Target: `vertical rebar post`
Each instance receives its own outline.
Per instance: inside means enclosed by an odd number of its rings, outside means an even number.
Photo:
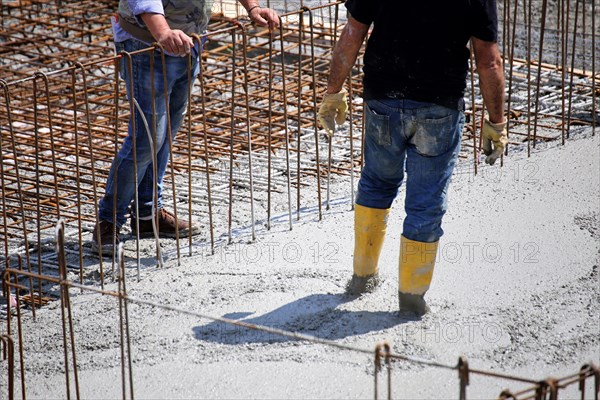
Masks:
[[[71,71],[71,90],[73,109],[73,124],[75,144],[75,176],[76,188],[77,210],[77,226],[78,242],[83,244],[82,229],[82,213],[81,206],[82,202],[80,173],[80,164],[81,166],[79,144],[80,140],[78,120],[78,106],[76,84],[77,84],[76,73],[77,69],[73,68]],[[78,247],[79,265],[79,283],[83,285],[83,246],[79,245]]]
[[[121,368],[122,390],[123,399],[127,399],[127,382],[129,385],[130,400],[134,400],[133,367],[132,369],[131,346],[128,312],[128,305],[126,283],[126,272],[125,267],[123,243],[120,243],[118,249],[118,281],[119,321],[120,342],[121,362]]]
[[[283,79],[284,107],[285,113],[284,124],[285,146],[286,172],[286,178],[287,200],[288,212],[289,230],[291,231],[293,228],[292,206],[291,193],[291,177],[290,154],[289,129],[288,123],[289,119],[287,113],[287,99],[285,95],[286,92],[285,87],[285,79]],[[298,85],[301,86],[301,68],[298,71]],[[302,98],[298,97],[298,109],[301,109],[300,103]],[[279,18],[279,25],[282,26],[281,18]],[[300,133],[300,126],[298,126],[298,133]],[[298,158],[300,157],[300,153],[298,153]],[[283,41],[283,36],[280,37]],[[281,70],[284,71],[285,67]]]
[[[592,89],[592,135],[595,135],[597,120],[596,87],[596,37],[597,33],[596,26],[596,1],[592,0],[592,13],[591,17],[592,31]]]
[[[4,158],[3,154],[4,152],[0,150],[0,189],[2,197],[2,219],[4,230],[4,255],[6,263],[6,268],[10,267],[9,255],[9,245],[8,238],[9,236],[7,220],[7,207],[5,185]],[[0,149],[4,149],[3,135],[0,129]],[[2,80],[0,80],[0,85],[4,86],[7,84]],[[10,111],[6,113],[10,119]],[[0,7],[2,7],[1,0],[0,1]],[[11,125],[9,121],[9,127]]]
[[[313,124],[315,143],[316,170],[317,184],[317,195],[319,215],[319,220],[322,220],[322,203],[321,180],[319,146],[319,142],[317,120],[316,116],[318,112],[317,103],[317,87],[315,65],[315,54],[313,14],[309,8],[305,7],[304,10],[308,13],[309,19],[310,43],[311,65],[312,82],[313,110]]]
[[[195,77],[192,76],[192,65],[191,50],[187,55],[187,104],[186,108],[187,148],[187,161],[188,175],[187,179],[188,185],[187,189],[188,191],[187,195],[188,203],[188,222],[190,229],[188,236],[188,256],[192,257],[192,234],[191,230],[193,225],[193,221],[192,217],[193,213],[192,206],[192,121],[191,106],[192,100],[191,93]],[[198,44],[198,58],[200,58],[201,50],[202,52],[201,44]],[[175,203],[176,199],[175,192],[173,196]]]
[[[508,88],[507,111],[507,123],[506,127],[507,131],[507,137],[510,137],[510,128],[512,104],[513,86],[514,58],[514,54],[516,38],[516,28],[518,21],[518,6],[519,0],[515,0],[513,15],[512,34],[510,40],[510,48],[508,56],[509,60],[509,77]],[[505,151],[505,155],[508,155],[509,144],[507,144]],[[511,0],[506,0],[509,2]]]
[[[547,0],[542,0],[542,8],[540,20],[541,25],[540,32],[540,38],[538,52],[538,64],[537,75],[536,90],[535,99],[534,116],[533,139],[533,147],[536,148],[537,137],[538,117],[539,105],[540,101],[539,101],[541,85],[541,73],[543,61],[544,36],[545,30],[546,17],[547,5]]]
[[[381,369],[381,362],[382,348],[383,348],[382,344],[377,344],[375,348],[374,361],[374,400],[378,400],[378,376]]]
[[[233,200],[233,171],[234,149],[235,123],[235,92],[236,62],[237,52],[236,39],[235,34],[236,36],[235,28],[231,32],[232,53],[231,58],[232,58],[231,73],[231,93],[230,126],[230,137],[229,160],[229,178],[228,225],[228,244],[232,244],[232,222]]]
[[[3,358],[8,362],[7,372],[8,376],[7,381],[7,398],[10,400],[14,400],[14,343],[12,339],[9,335],[0,335],[1,344],[2,342]]]
[[[33,81],[33,109],[34,131],[34,146],[36,150],[34,159],[35,183],[36,200],[35,198],[36,208],[35,224],[36,226],[36,244],[37,260],[38,274],[42,275],[42,255],[41,232],[42,215],[41,206],[41,182],[40,178],[41,174],[40,159],[39,121],[38,108],[38,101],[37,74]],[[31,277],[30,276],[31,291],[31,295],[33,298],[35,292]],[[36,317],[35,306],[32,310],[34,320]],[[38,286],[41,291],[41,281],[38,281]],[[17,159],[15,153],[15,161]]]
[[[177,192],[175,182],[175,178],[173,155],[173,137],[174,133],[171,128],[170,105],[169,86],[167,76],[167,71],[166,56],[164,48],[158,43],[154,43],[154,48],[160,50],[162,67],[163,85],[163,94],[165,101],[166,125],[169,155],[169,162],[171,177],[171,184],[173,203],[173,212],[175,220],[175,232],[177,263],[179,267],[181,264],[180,239],[177,208]],[[155,155],[153,169],[155,191],[153,200],[155,213],[154,218],[156,225],[155,237],[157,250],[157,257],[162,260],[162,251],[160,247],[159,235],[159,214],[158,203],[157,156],[158,150],[155,138],[154,143],[154,151]],[[153,118],[156,118],[156,111],[153,109]],[[191,226],[189,234],[191,235]]]
[[[532,25],[532,0],[524,0],[524,21],[526,21],[527,29],[527,156],[530,157],[531,153],[531,65],[532,67],[531,57]]]
[[[570,138],[571,116],[572,99],[573,91],[573,82],[575,73],[574,71],[576,48],[577,29],[578,23],[579,5],[581,0],[575,0],[575,13],[573,27],[571,58],[570,72],[569,89],[568,109],[567,114],[567,139]]]
[[[470,56],[470,72],[471,92],[470,90],[471,98],[471,118],[473,142],[473,157],[474,174],[476,175],[478,171],[479,153],[480,149],[477,145],[477,127],[476,118],[475,91],[475,77],[474,52],[472,40],[469,44]],[[482,140],[480,140],[480,145],[481,147]]]
[[[130,117],[129,121],[128,132],[131,132],[132,142],[133,167],[134,185],[134,210],[131,212],[135,213],[136,251],[136,257],[138,265],[140,265],[139,226],[139,217],[138,187],[137,183],[138,179],[137,160],[137,124],[135,114],[136,112],[133,79],[125,82],[128,86],[128,94]],[[123,50],[120,54],[125,59],[126,65],[122,68],[127,69],[127,73],[129,77],[133,77],[133,65],[132,54]],[[116,219],[117,211],[116,207],[118,194],[117,177],[115,173],[115,190],[113,196],[113,218],[114,228],[116,231]],[[114,232],[112,236],[113,246],[113,252],[111,272],[114,276],[117,251],[116,253],[117,246]],[[154,91],[153,57],[151,52],[150,59],[150,73],[152,96],[153,98]],[[115,161],[118,156],[118,139],[116,136],[115,141]],[[153,116],[155,114],[153,108]],[[154,107],[154,100],[152,104]]]
[[[59,269],[59,274],[61,282],[60,286],[61,318],[63,349],[64,360],[66,392],[66,398],[71,399],[70,377],[69,366],[69,351],[67,343],[67,331],[65,310],[68,306],[67,301],[66,286],[63,284],[66,280],[66,266],[64,250],[64,222],[59,219],[56,229],[56,249],[58,257]]]
[[[202,107],[202,123],[204,147],[204,158],[206,173],[207,191],[208,213],[210,234],[211,252],[214,256],[214,230],[212,208],[211,182],[210,175],[210,167],[209,169],[210,162],[208,150],[209,146],[208,137],[208,129],[206,113],[207,113],[206,106],[206,93],[205,88],[204,67],[202,57],[199,55],[198,64],[199,74],[201,103]],[[193,34],[192,37],[197,43],[199,49],[203,50],[202,38],[196,34]]]
[[[565,145],[566,125],[565,113],[566,105],[565,87],[566,73],[566,56],[567,50],[568,14],[569,5],[568,0],[565,5],[565,0],[561,0],[561,28],[560,32],[561,52],[561,98],[562,102],[561,123],[561,144]]]
[[[272,148],[273,142],[272,138],[273,132],[272,116],[273,108],[273,41],[271,37],[268,43],[268,55],[269,53],[267,64],[268,99],[267,122],[267,202],[267,222],[266,220],[267,230],[271,230],[272,191]],[[285,80],[283,84],[285,85]]]
[[[354,179],[354,154],[353,115],[354,110],[353,103],[353,84],[352,73],[350,73],[348,77],[348,83],[349,89],[348,93],[349,101],[348,107],[349,123],[349,131],[350,171],[350,186],[351,210],[354,210],[354,204],[355,200],[354,191],[355,186]]]
[[[244,98],[245,106],[246,128],[246,134],[248,153],[248,175],[249,179],[250,201],[251,227],[252,242],[256,241],[255,224],[254,195],[254,187],[252,155],[253,149],[251,123],[250,119],[249,90],[247,58],[247,36],[245,26],[240,23],[239,28],[241,31],[243,52],[242,53],[244,84]],[[287,108],[285,111],[286,117],[285,119],[287,127]],[[287,129],[285,131],[286,139],[288,134]]]
[[[76,353],[74,330],[72,311],[70,300],[69,286],[67,278],[67,265],[65,253],[65,224],[61,218],[56,225],[56,242],[57,256],[59,267],[61,302],[61,307],[63,318],[62,324],[63,326],[63,342],[65,345],[65,375],[67,387],[67,394],[70,386],[69,382],[68,361],[68,349],[67,344],[70,345],[72,357],[74,380],[76,398],[79,399],[80,395],[77,358]],[[67,342],[66,333],[68,329],[69,339]],[[64,312],[65,308],[67,312],[65,320]]]
[[[466,400],[466,389],[469,384],[469,366],[468,361],[462,355],[459,359],[457,366],[459,382],[459,400]]]
[[[302,134],[301,130],[302,126],[301,115],[302,109],[299,104],[297,112],[297,144],[296,142],[297,150],[297,156],[296,173],[297,177],[296,194],[297,198],[296,211],[296,220],[300,221],[301,199],[301,156],[302,152],[301,148],[302,138]],[[299,19],[298,42],[298,86],[297,91],[298,101],[300,104],[302,91],[302,81],[301,77],[303,52],[304,40],[304,10],[302,7],[298,15]],[[282,50],[283,48],[283,31],[280,27],[281,34]]]

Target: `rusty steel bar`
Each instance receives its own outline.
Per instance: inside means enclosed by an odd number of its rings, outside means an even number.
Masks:
[[[14,101],[5,105],[7,112],[2,117],[2,144],[8,151],[14,143],[16,150],[2,153],[2,221],[6,221],[0,232],[4,257],[16,247],[29,259],[27,266],[51,265],[40,254],[44,246],[30,247],[29,241],[43,244],[58,213],[76,233],[73,238],[78,244],[80,270],[85,257],[91,255],[82,241],[89,239],[89,224],[96,221],[98,198],[92,200],[107,174],[106,162],[115,155],[124,135],[117,127],[132,114],[123,107],[125,100],[116,81],[117,72],[114,65],[123,55],[112,56],[106,29],[93,30],[92,34],[104,35],[86,48],[52,44],[56,33],[64,33],[66,19],[52,6],[47,17],[36,16],[36,10],[23,7],[31,16],[12,15],[16,19],[3,21],[10,30],[0,35],[8,44],[0,48],[0,70],[9,82],[2,85]],[[187,173],[188,192],[192,174],[206,175],[206,181],[217,179],[227,158],[233,158],[233,183],[247,189],[252,171],[253,195],[261,190],[270,191],[270,202],[282,200],[275,196],[275,187],[283,188],[284,179],[290,178],[292,171],[286,171],[286,147],[291,146],[296,176],[290,181],[296,188],[296,219],[300,219],[301,196],[316,179],[319,187],[322,179],[320,158],[311,160],[310,156],[320,149],[317,135],[313,145],[307,138],[315,134],[314,116],[317,93],[314,89],[325,79],[329,53],[338,34],[337,12],[340,2],[310,8],[311,23],[306,24],[306,10],[286,11],[289,19],[278,35],[281,45],[276,50],[265,29],[247,30],[245,46],[240,35],[228,36],[235,29],[228,20],[214,20],[211,25],[211,40],[204,54],[201,89],[192,93],[188,124],[194,130],[202,125],[203,135],[188,134],[188,141],[173,142],[171,172],[165,182],[171,185]],[[524,108],[533,101],[538,103],[536,140],[559,140],[565,127],[561,122],[568,107],[566,134],[567,139],[575,125],[595,126],[595,110],[588,121],[588,110],[597,108],[596,78],[588,66],[574,63],[589,60],[591,35],[581,31],[595,25],[595,16],[575,2],[575,12],[586,16],[583,25],[578,14],[573,24],[568,0],[562,0],[558,32],[547,38],[561,38],[573,33],[574,42],[570,67],[549,64],[536,53],[533,45],[529,51],[537,60],[521,61],[516,44],[533,38],[532,30],[540,28],[528,23],[539,6],[525,0],[522,12],[517,0],[506,5],[503,16],[503,49],[510,58],[509,102],[510,146],[517,146],[533,125],[531,110]],[[225,204],[227,187],[211,183],[200,197],[188,194],[188,208],[208,219],[211,231],[211,248],[214,253],[214,230],[221,220],[213,219],[212,203]],[[350,144],[346,133],[337,135],[331,146],[331,173],[347,175],[353,172],[353,125],[351,116]],[[222,98],[223,89],[237,84],[227,70],[235,45],[237,68],[241,68],[242,50],[246,58],[247,97]],[[35,165],[35,142],[29,133],[33,127],[39,128],[37,144],[46,150],[58,147]],[[540,86],[547,95],[524,97],[525,89],[531,90],[531,72],[540,74]],[[465,152],[477,150],[477,139],[466,132],[463,138]],[[249,200],[247,190],[229,198],[234,207]],[[252,168],[245,159],[248,139],[243,132],[251,129]],[[476,97],[468,113],[475,118],[483,108]],[[360,75],[349,82],[354,95],[360,93]],[[228,119],[230,108],[244,109],[247,116],[234,114],[234,120]],[[24,35],[35,26],[47,28],[25,40]],[[205,152],[204,160],[189,160],[195,149]],[[271,76],[270,91],[259,89],[265,76]],[[284,136],[289,119],[297,120],[297,131],[293,128]],[[280,79],[283,74],[287,75],[285,92]],[[265,164],[268,177],[257,174]],[[26,22],[27,28],[20,28],[13,21]],[[14,72],[8,62],[24,68]],[[279,56],[284,62],[267,65]],[[16,246],[21,237],[27,242],[25,246]],[[97,11],[106,10],[110,8],[103,2]],[[575,77],[579,78],[575,84],[563,89]],[[92,37],[82,32],[81,41]],[[130,58],[150,50],[131,53]],[[202,205],[201,210],[192,210],[195,204]],[[51,121],[53,137],[47,133]],[[33,74],[37,67],[45,74]],[[195,112],[202,105],[202,116]],[[41,177],[42,171],[52,178]],[[50,49],[57,51],[46,57]],[[522,117],[526,110],[528,122]],[[548,133],[538,132],[543,127]]]
[[[565,89],[566,73],[567,43],[568,34],[569,0],[565,0],[561,0],[561,39],[562,43],[561,48],[561,88],[562,110],[566,109]],[[563,112],[561,116],[561,144],[564,145],[566,138],[566,122],[565,113]]]
[[[242,58],[243,64],[244,86],[245,115],[246,119],[247,150],[248,152],[248,170],[250,196],[251,231],[252,235],[252,242],[256,241],[255,222],[254,195],[254,183],[252,157],[253,148],[252,139],[252,133],[250,121],[248,72],[247,63],[247,47],[248,49],[246,30],[244,25],[240,23],[239,26],[242,38]],[[285,134],[287,140],[287,128]],[[287,125],[287,117],[285,120]],[[287,109],[285,111],[287,114]]]
[[[9,126],[11,141],[11,149],[13,153],[14,167],[18,197],[19,209],[21,217],[20,219],[22,224],[23,239],[27,250],[29,247],[25,215],[25,210],[22,191],[20,170],[18,161],[18,154],[15,139],[16,136],[14,132],[10,104],[10,97],[6,81],[0,79],[0,84],[3,88],[6,107],[6,114]],[[31,260],[29,251],[25,251],[27,268],[31,273]],[[30,294],[34,292],[33,280],[29,278]],[[35,319],[35,306],[32,310]],[[5,256],[8,264],[8,252]],[[21,268],[21,259],[19,256],[19,265]],[[4,233],[7,237],[8,233]],[[8,333],[10,336],[10,329]]]
[[[137,183],[138,179],[137,158],[137,124],[135,116],[136,111],[133,78],[128,81],[129,89],[129,103],[130,117],[128,130],[131,132],[132,142],[133,168],[133,175],[136,183],[134,189],[134,208],[136,229],[136,257],[138,261],[138,265],[140,264],[139,227],[139,203],[138,198],[139,192]],[[117,221],[116,220],[116,200],[118,196],[118,191],[116,181],[115,183],[115,191],[113,203],[113,224],[115,230],[112,236],[113,246],[112,267],[111,272],[114,276],[116,259],[115,250],[117,246],[115,234]],[[154,50],[150,50],[150,68],[151,90],[151,97],[155,98],[154,87]],[[129,77],[133,77],[133,62],[131,52],[122,51],[120,56],[125,57],[127,64],[126,66]],[[153,128],[153,143],[156,143],[156,134],[155,130],[156,124],[155,118],[156,114],[155,107],[155,101],[152,102]],[[156,163],[156,149],[153,145],[153,164],[155,169]],[[161,250],[159,245],[157,245],[157,259],[159,263],[162,258],[159,256]],[[139,116],[143,116],[142,110],[138,110]],[[151,219],[156,220],[156,216],[154,214]],[[119,178],[115,173],[115,181]],[[156,178],[156,170],[154,170],[154,175]],[[115,152],[116,158],[119,152]]]
[[[308,8],[303,9],[308,13],[309,17],[310,48],[311,62],[311,70],[313,81],[312,89],[313,99],[313,116],[317,116],[317,85],[315,81],[316,77],[315,68],[315,64],[314,39],[315,35],[314,30],[313,16],[312,11]],[[321,183],[320,158],[319,153],[319,144],[317,120],[313,118],[314,122],[313,122],[315,145],[316,166],[317,188],[317,196],[319,215],[319,220],[322,220],[322,206]]]
[[[377,344],[374,351],[374,400],[378,400],[379,396],[378,395],[378,377],[381,367],[382,344]]]
[[[3,358],[8,364],[7,371],[8,378],[7,381],[7,399],[12,400],[14,399],[14,373],[15,375],[14,366],[14,343],[12,339],[9,335],[4,334],[0,336],[0,340],[2,344]]]
[[[479,144],[479,148],[477,145],[477,130],[476,115],[474,111],[472,111],[471,114],[472,123],[471,130],[472,128],[473,144],[473,158],[474,174],[476,175],[478,171],[477,167],[479,162],[479,155],[481,151],[481,146],[483,141],[480,137]],[[472,110],[476,110],[475,109],[475,79],[474,75],[475,67],[473,44],[469,41],[470,61],[470,76],[471,88],[470,92],[471,98]]]
[[[596,36],[597,32],[596,27],[596,1],[592,1],[592,10],[591,14],[592,22],[592,39],[591,37],[592,45],[592,70],[591,74],[592,86],[592,134],[595,135],[596,128],[597,122],[597,104],[596,100],[597,96],[596,89],[596,48]]]
[[[267,122],[268,126],[267,149],[267,230],[271,230],[272,193],[272,163],[273,141],[273,126],[272,122],[273,110],[273,81],[274,77],[273,68],[273,41],[269,39],[268,46],[268,65],[267,69],[268,93],[268,101]],[[283,79],[283,85],[285,85],[285,79]],[[283,23],[280,19],[280,25]]]
[[[298,112],[297,115],[297,154],[296,173],[297,177],[296,188],[296,220],[300,221],[301,199],[301,155],[302,133],[301,129],[302,123],[302,111],[300,106],[296,108]],[[303,48],[301,44],[298,47],[298,73],[297,96],[299,103],[302,95],[302,84],[300,71],[302,70],[303,66],[302,67]],[[298,15],[300,28],[304,26],[304,9],[301,8],[301,11]],[[305,33],[303,29],[299,29],[298,36],[298,42],[303,43],[304,32]],[[280,29],[280,34],[283,41],[283,36],[282,29]]]
[[[307,335],[251,324],[241,321],[207,315],[189,310],[130,297],[127,293],[125,283],[125,272],[122,247],[119,253],[119,264],[120,286],[117,292],[101,289],[72,282],[65,278],[66,264],[64,260],[64,250],[61,259],[62,271],[60,277],[45,276],[23,270],[9,268],[4,271],[4,283],[8,292],[12,288],[26,288],[18,284],[19,276],[29,277],[33,279],[40,279],[60,285],[62,290],[65,294],[64,298],[68,299],[68,288],[77,288],[95,293],[113,296],[122,302],[120,327],[123,329],[122,354],[125,358],[125,347],[129,361],[129,386],[132,390],[134,384],[131,365],[130,343],[126,340],[129,336],[128,328],[129,324],[126,309],[127,303],[132,303],[154,307],[164,310],[221,322],[245,328],[269,333],[325,345],[340,349],[366,354],[373,354],[370,350],[360,348],[340,343],[336,341],[321,339]],[[534,387],[512,395],[513,399],[532,390],[539,396],[549,393],[554,399],[558,392],[558,388],[566,387],[568,379],[572,383],[580,383],[582,379],[581,372],[559,379],[548,379],[544,381],[533,381],[528,379],[487,371],[469,369],[465,359],[461,359],[456,367],[428,360],[424,360],[392,353],[391,348],[387,343],[377,345],[375,355],[375,392],[377,396],[377,375],[380,371],[383,355],[388,371],[388,398],[391,398],[391,360],[397,359],[441,369],[454,370],[459,371],[459,379],[462,385],[468,384],[469,378],[468,374],[474,374],[535,384]],[[595,376],[596,390],[598,386],[598,369],[594,367],[585,369],[586,376]],[[59,234],[57,246],[59,253],[64,247],[64,241]],[[63,341],[68,333],[63,329]],[[19,318],[20,331],[22,334],[22,326]],[[20,340],[21,349],[23,343],[21,335]],[[18,308],[21,302],[17,297]],[[507,398],[505,390],[502,397]],[[17,308],[17,316],[21,315]],[[73,368],[78,369],[75,362]],[[64,304],[70,307],[70,302]],[[130,395],[133,399],[133,390]],[[73,332],[70,333],[72,341]],[[59,225],[58,232],[62,229]],[[10,328],[10,317],[8,323]]]
[[[468,361],[462,355],[459,359],[457,366],[458,371],[459,383],[459,400],[466,400],[467,396],[466,395],[466,390],[469,383],[469,366]]]
[[[192,119],[191,115],[192,99],[192,89],[196,76],[192,77],[192,66],[191,51],[187,55],[187,99],[186,114],[187,144],[188,148],[187,157],[188,178],[187,180],[188,184],[187,188],[188,192],[187,194],[188,198],[188,223],[191,229],[193,223],[192,214],[193,216],[192,204],[192,169]],[[193,256],[192,245],[192,235],[191,232],[188,236],[188,256]],[[198,42],[198,58],[201,58],[202,44]],[[175,192],[174,193],[174,203],[176,199]]]
[[[526,53],[527,67],[527,78],[526,76],[527,84],[527,157],[531,157],[531,26],[532,20],[531,15],[532,13],[531,0],[523,0],[523,21],[526,25],[527,35],[527,49]]]
[[[569,95],[567,117],[567,139],[570,138],[571,120],[573,89],[574,69],[576,49],[577,26],[579,10],[579,5],[581,0],[575,0],[575,13],[573,26],[572,47],[570,70],[569,91]]]
[[[3,226],[7,228],[7,209],[6,196],[4,176],[5,176],[4,165],[3,152],[0,150],[0,188],[2,197],[2,218]],[[4,254],[7,255],[9,254],[9,246],[8,235],[4,235]],[[1,149],[4,148],[2,136],[0,133],[0,148]],[[7,256],[5,259],[7,269],[10,266],[10,262]]]
[[[391,358],[391,353],[392,355],[391,347],[388,342],[384,342],[384,359],[387,369],[387,378],[388,400],[392,400],[392,379]]]
[[[70,346],[73,363],[73,368],[75,391],[75,397],[79,400],[80,396],[78,372],[75,345],[73,321],[71,311],[69,291],[69,286],[65,285],[60,285],[61,315],[61,321],[63,337],[63,345],[66,389],[66,396],[69,400],[71,396],[71,391],[69,365],[69,344]],[[64,233],[65,225],[63,220],[59,220],[56,227],[56,249],[59,266],[59,274],[61,282],[67,280],[67,271],[65,251],[65,238]],[[69,333],[67,336],[67,330]]]
[[[353,94],[352,82],[353,84],[352,74],[349,74],[348,78],[349,86],[348,94],[349,98],[349,106],[348,110],[349,120],[349,140],[350,162],[350,198],[351,210],[354,210],[355,197],[354,190],[355,185],[354,168],[354,132],[353,113],[354,109],[353,102]]]
[[[120,243],[118,249],[118,278],[119,322],[121,361],[121,368],[122,390],[123,399],[127,399],[127,381],[129,384],[129,393],[132,400],[134,399],[134,393],[133,374],[131,354],[131,343],[130,338],[128,309],[127,305],[126,274],[124,256],[123,243]],[[126,358],[127,360],[127,367],[128,375],[126,372]]]
[[[539,66],[538,64],[537,74],[535,99],[534,116],[533,139],[533,147],[536,148],[537,136],[538,118],[537,114],[539,109],[539,100],[541,85],[541,67],[543,54],[544,38],[544,29],[546,21],[547,1],[549,0],[542,0],[542,9],[540,19],[541,26],[540,33],[540,37],[538,50]]]
[[[212,207],[211,184],[209,163],[210,164],[208,149],[209,147],[208,141],[206,107],[204,77],[204,67],[202,57],[199,57],[199,69],[200,93],[202,108],[202,121],[204,152],[204,158],[206,174],[207,192],[208,213],[210,234],[211,252],[214,256],[214,231]],[[202,39],[199,35],[193,35],[193,37],[200,50],[203,46]],[[191,196],[189,201],[192,202]]]
[[[81,163],[79,150],[75,155],[75,173],[76,187],[77,209],[77,222],[78,242],[83,243],[82,230],[82,213],[81,206],[82,202],[81,185],[81,181],[80,177],[81,173],[80,168]],[[73,108],[73,123],[75,143],[75,149],[79,148],[80,135],[78,122],[77,107],[76,74],[76,71],[74,68],[71,72],[71,89]],[[78,246],[80,283],[83,284],[83,250],[82,246]]]
[[[163,84],[163,94],[165,103],[167,144],[169,151],[169,163],[171,174],[171,187],[173,195],[173,204],[175,220],[175,233],[177,261],[179,266],[181,262],[180,257],[179,234],[177,212],[177,193],[175,185],[173,165],[173,133],[171,127],[168,86],[166,66],[166,57],[164,47],[156,42],[152,44],[154,48],[151,53],[151,60],[154,60],[154,52],[160,50],[161,59]],[[153,133],[153,162],[152,164],[154,180],[153,185],[153,213],[152,217],[153,225],[153,230],[156,246],[156,253],[157,261],[160,267],[164,266],[162,253],[162,249],[160,243],[160,233],[158,199],[157,162],[158,153],[157,142],[157,116],[154,102],[152,103]],[[154,82],[152,80],[151,87],[152,92],[151,97],[156,98]],[[136,213],[138,216],[139,205],[136,205]],[[139,202],[137,193],[135,199],[136,204]],[[153,71],[150,77],[154,77]],[[142,116],[142,110],[138,110]],[[139,239],[137,244],[139,247]]]
[[[515,0],[514,7],[513,16],[512,33],[510,43],[510,52],[508,53],[509,65],[509,71],[507,105],[507,109],[506,111],[507,117],[506,121],[507,137],[510,138],[511,116],[511,111],[512,91],[514,60],[515,42],[518,13],[518,6],[519,0]],[[509,145],[507,144],[505,151],[505,155],[509,155],[508,154]],[[508,0],[506,4],[510,4],[510,0]]]
[[[167,135],[169,154],[169,163],[171,175],[171,187],[173,195],[173,204],[175,223],[175,235],[177,260],[178,266],[181,265],[181,258],[179,242],[180,238],[177,213],[177,190],[175,184],[175,179],[173,153],[174,133],[171,127],[169,88],[167,77],[166,57],[164,49],[159,43],[154,43],[155,49],[160,51],[162,67],[163,85],[164,90],[163,94],[165,101],[165,106]],[[153,164],[153,171],[154,181],[153,208],[154,212],[153,219],[156,225],[155,236],[157,252],[157,259],[162,260],[161,248],[159,238],[159,221],[158,196],[157,163],[157,155],[158,151],[156,143],[156,110],[153,108],[153,128],[155,131],[153,147],[154,147]],[[150,84],[153,91],[154,89],[154,84]],[[153,93],[152,98],[155,98]],[[136,202],[138,201],[136,196]]]
[[[291,231],[293,228],[292,205],[291,192],[291,173],[290,148],[288,118],[286,118],[284,124],[285,150],[285,161],[286,167],[285,171],[286,179],[287,203],[288,212],[289,230]],[[285,67],[282,71],[282,85],[285,85]],[[287,113],[287,97],[285,96],[283,97],[284,103],[284,108]],[[300,88],[301,82],[301,75],[299,69],[298,74],[298,85]],[[300,129],[298,129],[298,139],[300,139]],[[298,159],[300,159],[300,152],[298,152]],[[298,98],[298,103],[300,103],[300,98]],[[287,91],[283,88],[284,93]],[[280,23],[281,26],[281,20]]]
[[[232,244],[232,224],[233,202],[233,172],[234,150],[235,115],[235,86],[236,64],[235,60],[236,58],[237,50],[235,36],[235,30],[231,30],[232,56],[233,61],[231,68],[231,95],[230,118],[230,126],[229,171],[229,178],[228,223],[228,244]]]

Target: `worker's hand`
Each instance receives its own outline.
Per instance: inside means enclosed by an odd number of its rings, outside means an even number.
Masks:
[[[279,27],[280,23],[279,22],[280,20],[278,14],[273,10],[269,8],[253,7],[249,14],[249,18],[258,25],[263,27],[268,26],[269,30],[272,30]]]
[[[171,55],[183,57],[190,52],[190,50],[194,45],[192,38],[180,30],[165,29],[156,34],[155,38],[159,44],[163,47],[165,51]]]
[[[345,121],[348,108],[345,88],[340,91],[332,94],[325,94],[318,112],[318,120],[331,138],[333,136],[335,129],[335,124],[341,125]]]
[[[482,130],[482,138],[483,142],[482,145],[483,151],[486,156],[486,163],[493,165],[497,159],[501,156],[508,142],[506,126],[507,125],[506,121],[499,123],[492,123],[485,117]]]

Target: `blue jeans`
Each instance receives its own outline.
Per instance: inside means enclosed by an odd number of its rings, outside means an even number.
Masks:
[[[411,240],[423,242],[435,242],[444,234],[440,224],[447,209],[447,193],[450,179],[459,154],[461,135],[465,120],[463,112],[429,103],[418,102],[409,100],[385,99],[386,100],[368,100],[365,112],[365,147],[364,151],[365,163],[359,183],[356,203],[365,207],[385,209],[390,207],[404,178],[404,167],[407,175],[405,208],[406,214],[403,227],[403,236]]]
[[[99,203],[99,219],[113,222],[113,206],[116,197],[116,223],[119,228],[126,222],[126,213],[135,193],[135,184],[138,188],[138,197],[139,217],[146,217],[152,215],[154,184],[152,141],[156,152],[156,161],[157,200],[158,210],[162,207],[163,180],[170,155],[170,148],[167,125],[167,111],[170,119],[170,127],[173,140],[182,122],[187,105],[188,93],[188,66],[187,57],[176,57],[165,55],[167,92],[169,101],[168,110],[165,104],[165,89],[161,53],[154,50],[154,98],[152,94],[152,82],[150,72],[150,52],[133,55],[131,74],[128,68],[128,60],[124,56],[120,61],[120,74],[126,85],[128,98],[136,99],[146,119],[150,131],[151,143],[142,116],[135,107],[135,132],[133,132],[132,120],[129,121],[128,134],[110,169],[104,196]],[[132,39],[115,43],[117,53],[124,51],[131,52],[147,48],[147,44]],[[193,82],[198,74],[198,49],[192,49],[192,71],[191,75]],[[137,177],[134,176],[134,159],[133,136],[135,134],[135,145]],[[154,102],[156,117],[156,129],[154,138],[152,107]],[[133,85],[133,95],[130,91],[130,81]]]

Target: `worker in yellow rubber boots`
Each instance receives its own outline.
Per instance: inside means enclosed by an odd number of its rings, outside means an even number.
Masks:
[[[486,162],[493,164],[501,156],[507,142],[504,115],[504,84],[503,67],[497,44],[497,13],[495,0],[425,0],[417,2],[374,0],[347,0],[348,21],[333,52],[326,92],[317,116],[323,126],[332,136],[336,124],[342,124],[346,116],[347,100],[343,84],[355,62],[359,50],[372,25],[364,58],[365,140],[363,152],[365,163],[358,186],[355,213],[354,273],[348,285],[348,292],[356,294],[374,290],[378,281],[378,263],[391,205],[406,174],[405,217],[400,241],[399,280],[399,305],[401,311],[422,315],[428,311],[424,297],[432,280],[439,239],[443,234],[441,223],[447,208],[447,194],[451,176],[458,157],[464,121],[464,96],[469,55],[468,41],[473,45],[481,90],[489,116],[485,121],[482,134]]]

